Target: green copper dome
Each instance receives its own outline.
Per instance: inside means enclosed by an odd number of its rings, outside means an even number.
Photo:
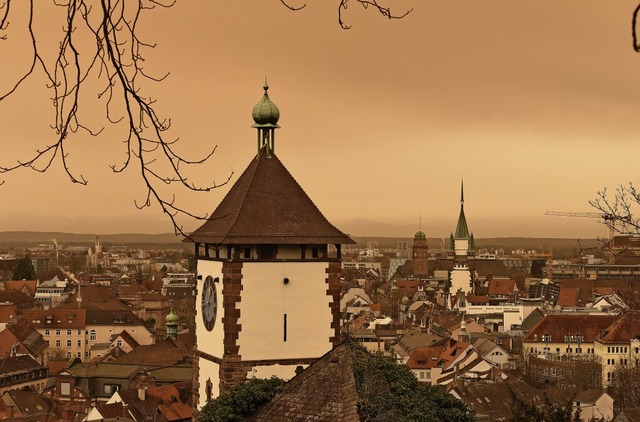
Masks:
[[[259,103],[255,105],[252,111],[252,116],[255,123],[252,127],[279,127],[277,125],[280,115],[279,108],[270,100],[268,93],[269,86],[265,82],[264,89],[264,93],[263,97]]]
[[[180,317],[171,310],[171,311],[166,317],[166,322],[167,324],[174,323],[176,324],[179,323],[180,319]]]
[[[418,239],[418,238],[422,239],[426,238],[426,234],[424,232],[420,231],[419,231],[415,234],[414,238]]]

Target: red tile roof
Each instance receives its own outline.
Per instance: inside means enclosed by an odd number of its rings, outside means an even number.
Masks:
[[[515,280],[511,279],[492,279],[489,281],[488,292],[489,295],[502,295],[507,296],[513,294],[515,289]]]
[[[605,344],[629,344],[631,339],[640,338],[640,315],[636,312],[631,312],[623,315],[605,329],[596,337],[595,341]]]
[[[346,244],[355,242],[328,222],[302,188],[275,155],[268,156],[263,152],[254,158],[207,221],[184,241],[220,244]]]
[[[538,342],[543,343],[545,334],[550,336],[550,342],[564,342],[565,335],[583,335],[582,343],[592,343],[601,331],[606,329],[617,320],[620,316],[612,315],[584,315],[562,314],[553,314],[547,315],[533,327],[523,341],[528,342]]]
[[[437,365],[440,360],[440,356],[445,348],[442,346],[431,346],[429,347],[416,347],[411,354],[406,364],[407,367],[411,369],[429,369],[437,366]]]

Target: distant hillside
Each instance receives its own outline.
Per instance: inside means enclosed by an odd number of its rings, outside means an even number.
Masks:
[[[477,249],[485,248],[489,250],[496,250],[503,249],[507,252],[520,249],[527,250],[546,251],[551,250],[556,258],[573,257],[577,250],[577,239],[510,237],[505,238],[483,238],[475,239]],[[59,245],[67,244],[92,246],[98,234],[80,234],[57,232],[6,231],[0,233],[0,247],[27,247],[42,244],[50,244],[55,238]],[[190,249],[191,245],[187,243],[182,243],[182,237],[178,237],[171,233],[162,234],[115,234],[99,235],[104,246],[117,245],[126,245],[132,247],[157,247]],[[402,237],[371,237],[351,237],[358,243],[352,247],[364,248],[369,241],[376,241],[380,249],[395,249],[399,241],[407,242],[411,246],[413,239]],[[428,238],[428,246],[432,249],[441,249],[443,241],[447,243],[448,239]],[[597,239],[584,239],[580,241],[583,248],[590,248],[597,245]]]
[[[6,231],[0,233],[0,244],[4,247],[12,246],[19,247],[33,246],[39,244],[51,244],[54,238],[58,244],[85,244],[89,245],[93,244],[98,234],[80,234],[57,232]],[[174,245],[171,247],[183,247],[188,246],[182,243],[182,237],[178,237],[171,233],[165,233],[163,234],[113,234],[99,235],[104,246],[105,245]]]
[[[538,252],[546,252],[551,250],[556,258],[567,258],[572,257],[576,254],[578,246],[576,239],[548,238],[507,237],[503,238],[475,238],[476,249],[480,249],[485,248],[491,251],[502,249],[507,253],[520,249],[525,251],[534,250]],[[399,241],[408,242],[410,248],[414,238],[386,237],[351,237],[358,243],[354,246],[360,248],[366,247],[368,241],[377,241],[379,249],[391,249],[396,248]],[[434,238],[428,238],[428,245],[430,249],[442,249],[443,239]],[[582,239],[581,244],[583,248],[591,248],[597,246],[598,242],[596,239]],[[448,238],[443,241],[447,242]]]

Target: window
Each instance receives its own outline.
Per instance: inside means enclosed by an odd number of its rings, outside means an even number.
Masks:
[[[119,390],[119,385],[117,384],[105,384],[104,387],[104,393],[107,394],[112,394]]]
[[[93,330],[93,328],[90,332],[90,340],[95,341],[96,339],[96,330]]]
[[[71,336],[72,335],[72,331],[73,330],[69,329],[67,331],[67,336]]]
[[[67,340],[66,342],[66,346],[67,348],[71,348],[72,346],[72,340]]]
[[[82,352],[77,352],[76,355],[77,358],[81,358],[82,356]]]
[[[71,394],[70,389],[70,383],[68,382],[61,382],[60,385],[60,394],[63,395],[67,396]]]
[[[122,341],[120,340],[117,341],[117,346],[120,347],[122,347]]]
[[[82,340],[77,340],[77,347],[80,347],[78,348],[82,347]]]
[[[51,330],[47,329],[45,331],[45,336],[49,336],[50,335],[50,331]]]
[[[77,333],[79,336],[82,335],[82,330],[78,329],[80,330],[77,330]]]
[[[61,347],[61,340],[56,340],[56,347],[59,347],[57,348]]]
[[[425,378],[425,374],[424,371],[421,371],[420,374],[420,379],[424,379]]]
[[[61,332],[58,328],[56,331],[56,336],[60,336],[61,334]]]
[[[67,359],[70,359],[72,357],[72,353],[70,352],[68,352],[66,353]]]

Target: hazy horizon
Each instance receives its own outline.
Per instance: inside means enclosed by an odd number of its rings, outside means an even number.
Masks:
[[[352,28],[346,32],[338,27],[335,2],[315,2],[295,13],[276,2],[235,1],[224,4],[195,0],[146,11],[139,27],[142,39],[158,46],[145,51],[145,72],[155,76],[171,73],[163,82],[142,84],[141,92],[152,97],[160,117],[172,119],[167,139],[180,138],[173,148],[193,160],[219,146],[210,164],[185,172],[196,185],[223,181],[231,174],[233,184],[257,152],[251,110],[262,97],[265,73],[271,87],[268,93],[281,112],[275,153],[331,223],[352,236],[377,233],[411,237],[420,227],[431,237],[446,237],[454,229],[459,210],[460,182],[464,175],[466,217],[476,238],[506,236],[582,238],[608,235],[606,228],[591,219],[544,217],[544,211],[594,211],[587,203],[602,189],[637,181],[637,117],[640,113],[640,57],[632,48],[630,25],[636,0],[609,2],[582,0],[523,2],[453,2],[393,1],[392,8],[398,13],[413,7],[413,12],[401,20],[389,20],[354,3],[343,15]],[[57,160],[46,175],[26,170],[1,175],[0,230],[63,230],[103,233],[118,231],[172,232],[171,223],[156,207],[137,213],[134,202],[145,202],[145,192],[136,166],[115,176],[108,166],[125,161],[122,127],[110,126],[97,138],[80,131],[70,134],[65,152],[74,173],[88,178],[88,186],[73,185]],[[49,125],[55,117],[45,79],[32,78],[0,104],[0,166],[14,165],[50,143],[55,136]],[[29,36],[25,31],[0,44],[11,53],[12,65],[0,68],[0,91],[7,88],[19,66],[28,66]],[[201,216],[212,211],[228,190],[228,185],[205,194],[172,190],[181,206]],[[105,125],[103,112],[91,101],[97,95],[88,84],[79,117],[96,131]],[[54,19],[36,7],[34,21],[52,49],[56,49],[61,27],[50,23]],[[12,28],[20,26],[21,6],[12,2]],[[178,218],[188,232],[200,223],[189,217]]]

